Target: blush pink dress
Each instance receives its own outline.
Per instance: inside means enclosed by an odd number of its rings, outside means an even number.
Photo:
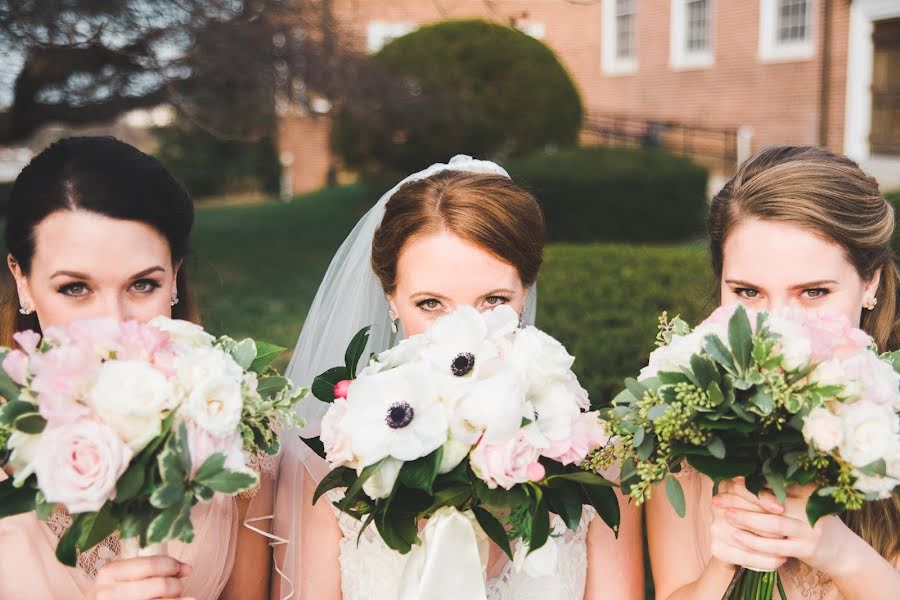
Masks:
[[[77,567],[65,567],[55,558],[55,549],[59,538],[71,520],[64,512],[56,512],[46,521],[40,521],[33,512],[0,519],[0,600],[79,600],[86,597],[100,568],[108,562],[119,558],[121,547],[118,537],[113,535],[91,550],[80,555]],[[196,535],[193,543],[168,542],[167,554],[192,566],[192,572],[185,580],[184,596],[205,600],[214,600],[221,594],[232,572],[234,561],[239,523],[235,497],[216,495],[212,501],[196,505],[191,513]],[[253,464],[262,468],[262,476],[274,476],[267,466]],[[250,504],[248,519],[261,508]],[[0,482],[8,476],[0,469]]]

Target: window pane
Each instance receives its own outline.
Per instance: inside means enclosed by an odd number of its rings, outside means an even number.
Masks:
[[[777,42],[801,42],[806,40],[809,34],[810,0],[778,0],[777,29]]]
[[[634,0],[616,0],[615,11],[616,33],[616,43],[615,50],[617,58],[632,58],[635,54],[635,43],[636,37],[635,26],[636,12]]]
[[[685,13],[686,35],[686,47],[689,52],[706,51],[709,47],[710,28],[709,5],[708,0],[687,0],[685,4],[686,14]]]

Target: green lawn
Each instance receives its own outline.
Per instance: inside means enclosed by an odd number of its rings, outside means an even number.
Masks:
[[[191,264],[205,323],[211,330],[237,336],[249,335],[289,347],[294,344],[305,315],[333,253],[379,192],[360,185],[328,190],[284,204],[267,204],[232,207],[200,207],[194,236],[195,254]],[[596,401],[606,400],[618,389],[624,376],[635,374],[651,349],[658,313],[666,309],[694,320],[705,310],[708,287],[705,250],[696,246],[635,246],[624,244],[592,244],[584,245],[552,245],[547,248],[545,266],[539,286],[538,325],[560,339],[578,359],[575,368]]]

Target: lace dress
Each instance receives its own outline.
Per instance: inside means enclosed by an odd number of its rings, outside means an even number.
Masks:
[[[55,549],[59,538],[71,523],[71,518],[63,511],[57,509],[46,522],[38,520],[34,512],[0,519],[0,597],[4,600],[77,600],[87,595],[99,570],[107,563],[120,557],[122,549],[118,536],[112,535],[90,550],[79,555],[77,566],[73,568],[62,565],[55,557]],[[213,600],[221,594],[232,572],[239,524],[235,498],[216,495],[212,502],[195,505],[191,516],[195,529],[195,540],[190,544],[169,541],[166,548],[169,555],[192,566],[192,572],[185,580],[185,595],[202,600]],[[264,476],[273,477],[275,461],[251,459],[251,465]],[[8,476],[0,469],[0,482]]]
[[[496,577],[487,580],[487,600],[574,600],[583,598],[587,567],[587,555],[586,536],[589,523],[597,514],[592,508],[585,507],[579,529],[575,532],[568,530],[560,519],[554,515],[551,522],[557,536],[558,559],[555,573],[541,577],[531,577],[523,571],[517,571],[511,562],[507,561]],[[359,537],[362,522],[334,509],[344,538],[340,542],[340,563],[343,600],[397,600],[400,578],[407,557],[390,549],[385,545],[374,526],[370,527]],[[339,499],[343,492],[335,491],[328,494],[332,501]],[[518,549],[518,545],[513,545],[513,553]]]

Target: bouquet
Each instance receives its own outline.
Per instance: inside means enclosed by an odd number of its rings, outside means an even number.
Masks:
[[[247,467],[247,453],[277,454],[279,445],[275,428],[293,426],[298,419],[293,407],[306,393],[275,373],[268,365],[284,349],[248,339],[238,342],[227,337],[215,338],[195,324],[159,317],[146,324],[105,319],[81,321],[60,327],[48,327],[43,337],[32,331],[16,333],[17,350],[1,350],[0,393],[6,400],[0,409],[0,459],[12,469],[13,477],[0,483],[0,517],[33,511],[44,520],[61,504],[74,519],[58,543],[56,556],[63,563],[74,567],[79,552],[89,549],[116,531],[124,541],[136,540],[141,548],[174,539],[192,542],[191,508],[197,503],[211,500],[216,492],[232,495],[255,487],[259,476]]]
[[[767,486],[783,503],[786,485],[811,485],[816,489],[807,502],[807,515],[811,525],[823,516],[861,508],[865,501],[888,498],[900,483],[900,355],[877,355],[871,338],[842,317],[794,310],[752,313],[739,306],[721,307],[693,331],[681,320],[660,319],[659,348],[651,354],[649,363],[616,399],[608,413],[609,426],[618,441],[591,457],[597,468],[622,457],[622,488],[639,504],[650,496],[653,484],[666,480],[667,497],[680,516],[685,516],[685,498],[678,480],[671,476],[686,463],[715,482],[741,476],[754,494]],[[743,573],[732,598],[771,598],[776,585],[784,593],[776,574]]]
[[[572,531],[580,526],[583,505],[592,505],[611,528],[617,528],[619,520],[617,500],[607,479],[578,468],[588,454],[607,440],[597,412],[588,412],[589,398],[570,369],[574,360],[560,343],[534,327],[519,328],[516,312],[505,306],[482,314],[467,306],[438,319],[427,333],[405,339],[393,348],[373,357],[357,375],[356,366],[366,346],[367,330],[360,331],[348,347],[345,365],[330,370],[313,380],[313,395],[331,405],[323,419],[320,438],[309,441],[332,466],[316,491],[314,501],[333,488],[347,488],[336,508],[375,527],[387,546],[404,554],[420,543],[418,522],[463,514],[513,559],[510,541],[523,540],[516,557],[519,565],[543,546],[553,546],[550,513],[556,514]]]

